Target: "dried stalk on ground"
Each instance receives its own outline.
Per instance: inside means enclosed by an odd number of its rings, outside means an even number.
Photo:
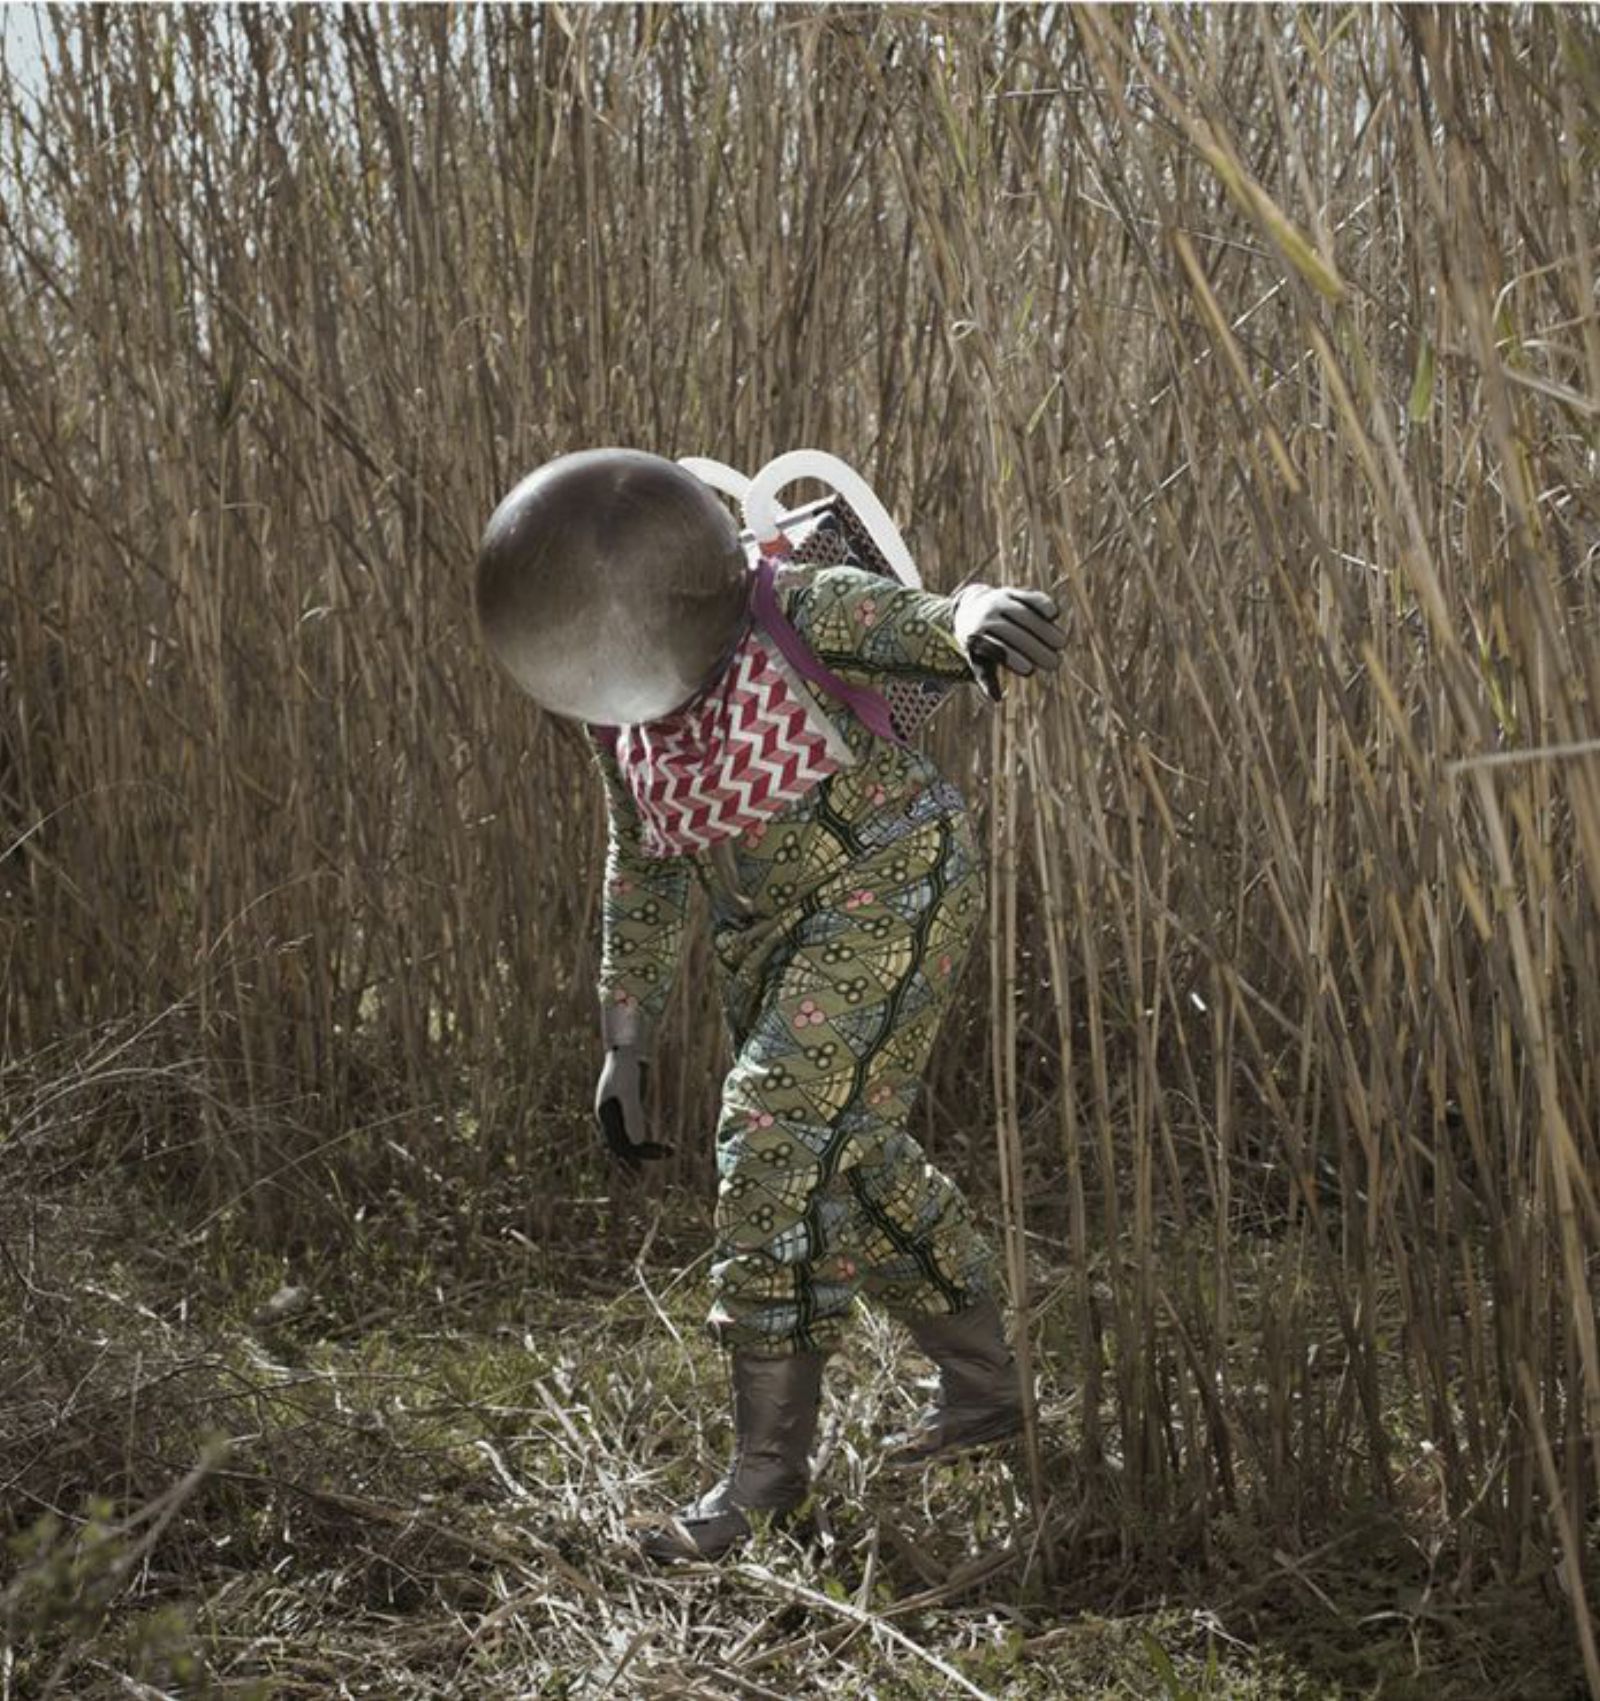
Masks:
[[[1078,1280],[1038,1322],[1083,1379],[1086,1460],[1119,1459],[1125,1502],[1187,1542],[1246,1500],[1287,1532],[1371,1493],[1449,1527],[1463,1577],[1544,1565],[1558,1546],[1599,1693],[1580,1575],[1600,1464],[1600,1358],[1594,1318],[1600,950],[1600,514],[1594,477],[1600,376],[1593,185],[1600,160],[1600,49],[1587,11],[545,10],[48,13],[50,76],[5,83],[0,231],[0,826],[7,1117],[30,1145],[157,1162],[208,1211],[246,1213],[263,1244],[353,1235],[353,1204],[420,1196],[454,1214],[463,1247],[554,1234],[557,1197],[582,1191],[598,815],[579,752],[493,680],[469,631],[465,585],[477,525],[515,473],[560,448],[612,440],[745,462],[806,440],[858,459],[902,515],[936,584],[976,573],[1055,583],[1071,614],[1072,674],[1054,693],[1025,692],[1000,751],[1007,948],[940,1050],[930,1134],[950,1162],[982,1160],[996,1115],[1034,1227],[1069,1231]],[[699,1183],[717,1052],[696,957],[667,1030],[663,1100],[684,1122],[677,1179]],[[989,744],[955,716],[940,746],[984,802]],[[1004,1014],[998,1103],[986,1097],[989,1002]]]

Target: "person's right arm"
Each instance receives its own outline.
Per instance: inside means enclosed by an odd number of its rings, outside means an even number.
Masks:
[[[642,824],[613,753],[600,738],[589,735],[605,787],[608,819],[608,843],[602,909],[601,969],[598,987],[605,1058],[596,1092],[595,1111],[609,1148],[632,1169],[641,1159],[665,1156],[666,1149],[646,1140],[643,1107],[643,1072],[656,1026],[664,1010],[680,956],[688,905],[690,866],[685,858],[654,859],[645,853]]]

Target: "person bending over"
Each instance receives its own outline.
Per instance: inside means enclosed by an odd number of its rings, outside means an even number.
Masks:
[[[595,1107],[610,1150],[631,1169],[665,1151],[647,1138],[640,1080],[679,956],[691,878],[707,888],[733,1061],[720,1093],[711,1335],[730,1354],[736,1453],[727,1475],[698,1500],[644,1532],[641,1545],[652,1559],[718,1558],[750,1537],[752,1510],[781,1516],[805,1499],[825,1362],[860,1295],[900,1318],[941,1373],[938,1403],[890,1447],[892,1463],[912,1466],[1015,1434],[1022,1422],[1022,1387],[1004,1329],[995,1260],[960,1190],[928,1160],[908,1129],[913,1106],[981,908],[981,864],[960,792],[904,735],[907,704],[992,675],[996,663],[1022,675],[1057,667],[1064,638],[1047,594],[975,585],[946,598],[851,565],[802,566],[749,557],[724,502],[681,465],[640,451],[603,449],[563,456],[517,484],[488,521],[477,562],[476,603],[484,640],[515,681],[547,709],[585,724],[610,809],[599,995],[604,1056]]]

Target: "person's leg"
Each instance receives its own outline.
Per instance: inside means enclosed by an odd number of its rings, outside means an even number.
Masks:
[[[901,1133],[885,1140],[883,1162],[849,1174],[858,1218],[846,1240],[863,1246],[864,1291],[906,1324],[915,1342],[940,1370],[940,1395],[909,1430],[887,1438],[887,1464],[915,1466],[1014,1435],[1022,1425],[1022,1388],[1000,1310],[1000,1288],[991,1249],[975,1228],[964,1196],[926,1158],[911,1136]]]
[[[706,1495],[645,1536],[644,1550],[652,1559],[718,1558],[750,1538],[752,1510],[783,1514],[803,1502],[808,1488],[808,1461],[820,1405],[822,1367],[851,1308],[858,1281],[852,1264],[829,1252],[829,1225],[845,1216],[844,1206],[822,1198],[823,1158],[829,1133],[815,1106],[830,1059],[817,1048],[809,1059],[774,1038],[778,1025],[764,1017],[744,1040],[725,1083],[718,1138],[719,1192],[716,1215],[715,1303],[709,1327],[730,1358],[736,1451],[728,1475]],[[783,1010],[785,972],[775,971],[769,1009]],[[804,998],[786,1001],[796,1012]]]
[[[993,1259],[956,1187],[929,1164],[905,1128],[939,1023],[975,926],[980,891],[977,866],[964,825],[938,821],[851,868],[848,879],[821,891],[765,932],[758,959],[741,965],[741,982],[757,989],[737,1023],[735,1060],[725,1081],[719,1131],[712,1334],[732,1354],[738,1451],[729,1477],[644,1544],[655,1557],[716,1557],[749,1535],[743,1509],[787,1510],[805,1497],[804,1460],[815,1426],[822,1359],[835,1346],[863,1283],[916,1331],[929,1319],[970,1316],[996,1292]]]
[[[741,976],[756,994],[735,1024],[736,1055],[724,1085],[718,1136],[719,1184],[711,1332],[730,1355],[736,1442],[733,1468],[709,1493],[645,1536],[642,1546],[653,1559],[718,1558],[750,1537],[749,1511],[787,1512],[804,1500],[826,1355],[837,1342],[860,1281],[857,1264],[837,1243],[852,1214],[849,1199],[827,1184],[841,1157],[840,1123],[849,1113],[854,1069],[848,1046],[821,1013],[824,1008],[848,1009],[850,988],[834,994],[837,930],[826,893],[767,931]]]
[[[753,1532],[750,1512],[765,1512],[780,1518],[804,1501],[809,1484],[809,1455],[820,1405],[823,1353],[795,1351],[775,1357],[737,1350],[730,1355],[735,1443],[734,1459],[726,1475],[709,1492],[642,1534],[639,1545],[647,1556],[657,1561],[717,1559],[748,1540]]]
[[[1001,1290],[995,1258],[959,1188],[929,1161],[907,1129],[959,968],[974,933],[980,891],[976,863],[963,830],[953,827],[930,860],[891,870],[911,880],[887,880],[855,917],[868,938],[860,954],[869,964],[893,961],[900,976],[879,1044],[862,1059],[863,1077],[851,1113],[863,1159],[841,1178],[848,1188],[851,1216],[834,1237],[860,1275],[863,1292],[900,1319],[941,1372],[941,1396],[910,1432],[891,1439],[891,1464],[918,1463],[1015,1433],[1022,1420],[1021,1387],[999,1309]]]
[[[764,954],[762,988],[725,1087],[719,1146],[718,1250],[712,1328],[726,1345],[766,1353],[831,1348],[859,1288],[881,1303],[920,1337],[925,1322],[994,1306],[1000,1288],[994,1257],[958,1187],[929,1162],[907,1128],[929,1059],[976,928],[982,893],[979,863],[965,822],[940,820],[853,864],[848,878],[777,931]]]
[[[994,1290],[993,1261],[958,1189],[927,1162],[906,1129],[938,1029],[973,935],[982,894],[979,870],[965,823],[937,821],[851,866],[848,876],[798,910],[767,947],[759,1000],[745,1025],[725,1086],[718,1140],[719,1189],[712,1331],[725,1346],[771,1353],[831,1348],[862,1284],[904,1320],[963,1309]]]

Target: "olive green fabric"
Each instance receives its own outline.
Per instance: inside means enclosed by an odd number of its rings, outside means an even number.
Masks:
[[[732,971],[729,1012],[737,1054],[724,1086],[718,1140],[714,1330],[727,1345],[771,1350],[831,1348],[859,1290],[906,1318],[961,1310],[993,1289],[989,1252],[958,1189],[929,1163],[906,1127],[954,981],[971,939],[982,888],[967,830],[960,818],[937,820],[885,849],[861,858],[783,915],[773,937],[746,940],[747,954],[725,958]]]
[[[661,1015],[680,947],[692,871],[711,892],[715,944],[736,1057],[724,1086],[718,1133],[719,1188],[712,1330],[726,1346],[769,1353],[832,1347],[856,1294],[864,1291],[907,1319],[960,1310],[995,1290],[993,1260],[958,1189],[929,1164],[906,1128],[936,1034],[981,909],[981,871],[959,794],[924,754],[877,739],[839,703],[818,698],[857,759],[771,821],[745,832],[724,856],[654,860],[643,855],[637,816],[612,757],[598,749],[611,817],[600,994],[604,1002],[636,1012],[645,1030]],[[952,633],[952,601],[847,567],[781,575],[783,611],[819,657],[846,680],[878,688],[970,681],[970,668]]]

